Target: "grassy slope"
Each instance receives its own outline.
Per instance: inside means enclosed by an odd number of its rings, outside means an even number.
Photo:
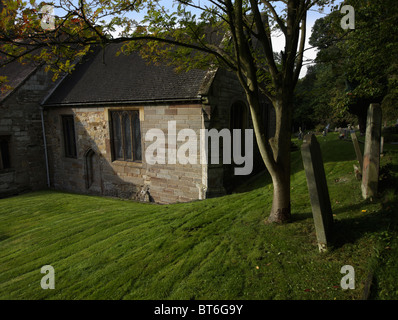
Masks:
[[[353,148],[350,142],[338,140],[333,133],[326,138],[320,137],[332,205],[336,223],[334,245],[325,255],[318,252],[307,187],[299,150],[293,153],[292,196],[293,221],[285,225],[263,225],[271,205],[272,187],[265,176],[245,187],[247,191],[219,198],[185,204],[161,206],[119,200],[46,191],[0,200],[0,299],[360,299],[369,273],[376,270],[376,287],[389,288],[380,294],[378,289],[373,298],[391,298],[395,293],[394,275],[383,276],[397,261],[392,258],[398,250],[394,218],[396,198],[392,191],[386,190],[383,197],[372,202],[361,200],[359,183],[353,175],[352,165],[356,163]],[[340,289],[341,267],[347,264],[355,267],[356,290]],[[41,267],[48,264],[55,268],[55,290],[41,290]],[[382,163],[392,162],[397,173],[397,149],[391,146]],[[393,175],[381,188],[388,189],[396,179]],[[376,264],[378,258],[383,262],[380,266]]]

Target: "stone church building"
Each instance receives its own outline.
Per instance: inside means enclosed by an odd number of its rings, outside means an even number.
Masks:
[[[146,134],[153,128],[162,130],[165,134],[165,155],[170,148],[177,149],[186,142],[176,139],[176,133],[184,129],[190,129],[199,136],[202,129],[251,129],[250,114],[244,93],[236,77],[225,70],[194,70],[178,73],[171,66],[148,64],[137,53],[115,56],[121,45],[110,45],[103,51],[99,50],[85,57],[72,73],[54,83],[40,65],[12,63],[0,69],[0,75],[8,76],[10,88],[3,89],[0,96],[0,198],[26,191],[49,188],[77,193],[109,196],[162,203],[185,202],[227,194],[245,176],[234,176],[235,163],[223,164],[222,157],[218,164],[209,163],[148,163],[145,152],[155,140],[147,141]],[[273,109],[264,98],[263,118],[270,137],[275,129]],[[254,140],[254,167],[253,174],[264,168]],[[175,131],[170,132],[170,123],[175,125]],[[221,150],[223,139],[219,139]]]

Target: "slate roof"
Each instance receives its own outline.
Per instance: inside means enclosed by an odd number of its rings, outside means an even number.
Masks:
[[[38,65],[32,62],[32,63],[21,64],[20,62],[14,61],[0,68],[0,76],[7,76],[7,82],[3,84],[0,90],[0,103],[4,100],[21,85],[27,80],[32,73],[38,68]]]
[[[202,91],[208,89],[214,73],[204,70],[194,70],[176,73],[173,67],[162,65],[149,64],[136,53],[128,55],[121,54],[116,56],[117,52],[122,44],[112,44],[106,48],[104,53],[102,49],[96,51],[91,58],[77,66],[73,73],[66,76],[42,104],[46,106],[78,105],[83,104],[88,105],[120,103],[137,103],[171,101],[192,100],[198,100]]]

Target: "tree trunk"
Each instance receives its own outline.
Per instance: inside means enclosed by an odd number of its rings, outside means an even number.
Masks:
[[[244,14],[244,0],[236,1],[234,6],[230,1],[227,10],[230,21],[232,38],[234,42],[237,75],[246,93],[250,108],[256,139],[263,161],[272,178],[274,190],[272,209],[268,221],[272,222],[286,222],[291,218],[290,201],[290,154],[294,89],[297,83],[302,65],[306,30],[306,13],[312,1],[296,0],[283,1],[287,4],[286,23],[277,16],[276,21],[281,28],[285,36],[285,49],[281,57],[281,64],[278,68],[273,53],[268,15],[262,15],[259,8],[258,1],[250,0],[256,27],[249,31],[243,18]],[[265,134],[264,124],[261,123],[261,107],[259,101],[260,90],[270,98],[275,109],[276,119],[275,137],[268,139]],[[258,63],[252,41],[247,41],[252,38],[251,32],[253,32],[265,54],[258,57],[265,57],[267,67],[261,66],[264,62]],[[268,88],[268,83],[262,83],[259,77],[259,69],[270,75],[273,89]],[[272,8],[271,1],[262,1],[265,5]]]
[[[269,217],[267,221],[272,222],[281,223],[289,221],[291,217],[290,192],[290,173],[288,176],[287,172],[281,170],[274,173],[272,177],[273,185],[273,199],[272,208]]]
[[[275,108],[276,120],[276,126],[275,137],[269,140],[272,147],[276,165],[269,170],[273,181],[273,202],[271,212],[268,221],[280,223],[289,221],[291,217],[290,192],[291,155],[291,129],[292,109],[291,98],[288,93],[280,95],[273,103]]]
[[[291,97],[287,94],[280,94],[278,98],[273,101],[273,105],[275,109],[276,119],[276,127],[275,136],[267,141],[265,137],[265,129],[261,121],[259,115],[260,108],[258,96],[247,93],[256,138],[263,161],[272,178],[273,186],[274,187],[272,208],[267,222],[274,222],[281,223],[289,221],[291,217],[290,194],[290,171],[291,159],[290,154],[292,110]]]

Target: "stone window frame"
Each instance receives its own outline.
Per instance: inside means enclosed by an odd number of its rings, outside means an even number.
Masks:
[[[90,148],[85,152],[84,157],[84,165],[85,175],[86,189],[89,189],[92,185],[94,182],[94,173],[93,169],[94,163],[93,165],[94,158],[96,155],[96,154],[93,149]]]
[[[249,121],[250,117],[249,110],[249,106],[243,101],[239,99],[235,99],[230,106],[229,119],[229,124],[231,132],[235,129],[241,129],[241,150],[245,150],[245,130],[250,128]],[[236,143],[232,135],[231,142],[233,146]],[[237,165],[233,162],[234,166],[240,166],[242,165]]]
[[[126,163],[143,164],[143,148],[144,146],[142,138],[143,137],[142,132],[143,109],[139,107],[123,107],[119,108],[108,108],[106,109],[109,126],[109,130],[111,153],[111,161],[114,162],[120,161]],[[120,117],[121,129],[120,133],[122,140],[122,146],[123,157],[117,157],[115,149],[115,142],[114,137],[115,137],[113,116],[111,115],[118,113]],[[132,131],[133,126],[131,113],[136,112],[138,113],[139,132],[139,142],[141,146],[140,150],[141,158],[136,159],[136,157],[134,154],[134,139],[137,140],[137,139],[133,137],[133,133],[134,129]],[[123,125],[123,114],[130,114],[130,119],[131,145],[131,158],[126,157],[125,141],[125,129]]]
[[[245,129],[249,129],[249,112],[248,105],[242,101],[240,100],[236,100],[231,104],[229,116],[230,116],[230,130],[237,129],[243,130],[241,132],[241,138],[242,148],[244,151],[244,145],[245,141],[243,137],[244,137],[244,131]],[[232,139],[232,143],[234,143],[233,141]]]
[[[273,107],[271,103],[267,100],[261,100],[260,103],[262,111],[261,112],[261,117],[263,125],[264,125],[265,133],[266,138],[269,139],[274,136],[273,132],[271,130],[270,126],[270,122],[272,118],[272,109]]]
[[[240,100],[236,100],[231,104],[230,111],[230,129],[248,129],[249,125],[248,127],[249,112],[247,104]],[[236,126],[237,122],[240,122],[238,126]],[[239,111],[237,107],[239,107]]]
[[[0,134],[0,172],[5,172],[11,169],[12,169],[11,142],[11,135],[9,134]]]
[[[72,114],[62,114],[61,116],[60,114],[63,139],[63,147],[64,157],[67,158],[77,159],[77,142],[76,135],[75,116]],[[65,131],[66,127],[70,125],[71,124],[74,126],[68,128],[68,132]],[[72,119],[72,121],[67,122],[67,119]]]

